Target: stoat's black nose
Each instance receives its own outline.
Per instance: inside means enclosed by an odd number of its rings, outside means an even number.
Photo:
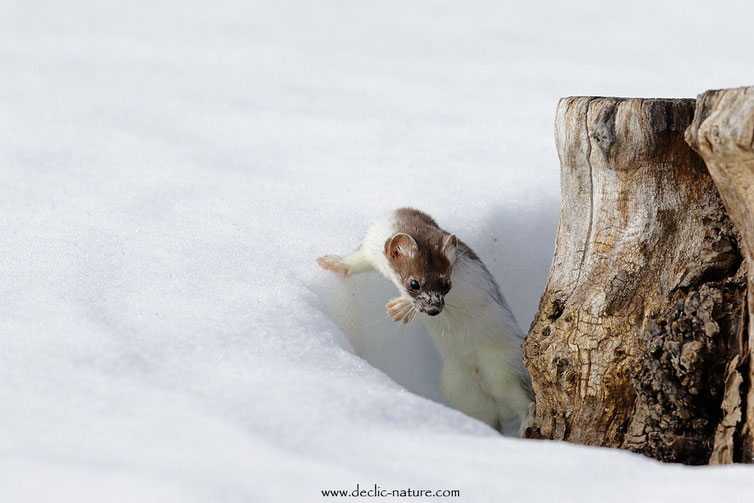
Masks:
[[[431,307],[427,308],[425,312],[430,316],[434,316],[438,315],[441,311],[441,309],[433,306],[434,307]]]

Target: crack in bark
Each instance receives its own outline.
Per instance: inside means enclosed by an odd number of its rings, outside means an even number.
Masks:
[[[594,101],[594,97],[586,102],[586,112],[584,118],[584,125],[587,141],[586,162],[590,184],[589,193],[590,200],[589,207],[590,210],[588,220],[588,226],[585,238],[581,260],[579,264],[578,274],[576,280],[576,286],[580,281],[584,263],[586,259],[586,254],[589,249],[589,245],[592,239],[592,232],[594,225],[594,183],[593,170],[591,162],[591,138],[589,129],[590,111],[591,106]]]

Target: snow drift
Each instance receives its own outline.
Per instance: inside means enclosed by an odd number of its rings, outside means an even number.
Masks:
[[[0,256],[0,404],[0,500],[10,501],[321,501],[321,490],[362,487],[460,489],[462,501],[612,498],[617,501],[743,497],[754,489],[750,468],[698,469],[662,465],[629,453],[507,438],[443,405],[436,380],[440,361],[419,323],[409,331],[381,318],[392,288],[376,276],[343,281],[318,269],[313,259],[324,253],[347,252],[358,243],[372,216],[404,204],[421,208],[474,247],[498,279],[523,329],[529,325],[547,274],[557,222],[558,168],[551,130],[556,98],[571,94],[693,96],[704,89],[752,83],[749,3],[647,3],[643,5],[421,1],[350,2],[46,1],[4,3],[0,17],[0,227],[4,239]],[[711,47],[697,35],[711,29],[717,44]]]

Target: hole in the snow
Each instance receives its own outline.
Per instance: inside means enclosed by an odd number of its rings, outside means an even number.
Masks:
[[[387,315],[385,305],[389,299],[398,296],[396,288],[375,272],[346,278],[338,278],[343,284],[327,291],[322,297],[331,318],[347,337],[356,354],[386,374],[409,391],[441,403],[446,403],[440,388],[440,375],[442,364],[439,354],[421,321],[417,318],[408,324],[394,322]]]

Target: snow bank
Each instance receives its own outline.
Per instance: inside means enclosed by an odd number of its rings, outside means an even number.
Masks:
[[[551,129],[556,98],[571,94],[690,96],[705,89],[752,83],[749,4],[650,3],[639,5],[418,1],[351,2],[23,1],[0,6],[0,229],[2,236],[0,302],[0,501],[321,501],[320,490],[362,487],[460,489],[462,501],[612,498],[617,501],[742,497],[754,489],[750,468],[698,469],[662,465],[628,453],[501,438],[485,426],[442,405],[436,381],[440,362],[421,326],[399,327],[381,318],[392,289],[376,276],[343,280],[316,269],[316,256],[353,249],[374,214],[403,204],[422,208],[474,247],[498,278],[521,324],[528,327],[546,278],[557,221],[558,171]],[[709,28],[716,44],[699,38]]]

